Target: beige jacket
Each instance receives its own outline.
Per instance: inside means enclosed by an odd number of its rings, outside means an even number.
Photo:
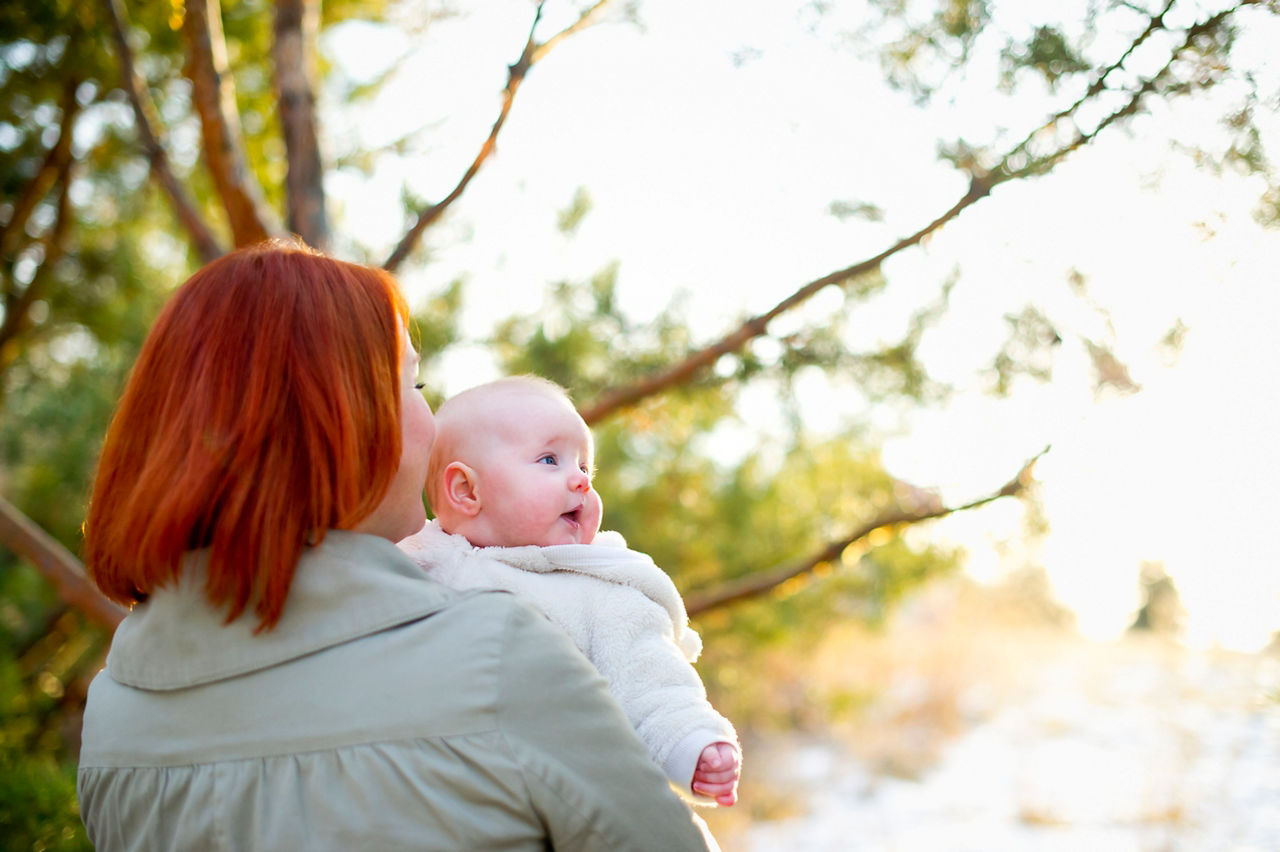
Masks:
[[[93,681],[86,709],[78,784],[81,814],[99,852],[135,850],[701,850],[709,843],[653,765],[599,676],[562,633],[510,594],[454,592],[428,579],[391,542],[360,534],[332,532],[300,561],[284,616],[276,629],[255,636],[252,615],[224,626],[224,615],[205,604],[198,561],[188,565],[182,584],[155,594],[119,625],[105,670]]]

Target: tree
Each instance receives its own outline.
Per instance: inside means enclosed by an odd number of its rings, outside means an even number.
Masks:
[[[914,524],[1027,492],[1032,469],[991,471],[990,488],[952,505],[885,472],[872,430],[864,425],[835,435],[813,435],[796,412],[786,442],[726,464],[703,451],[714,428],[733,422],[744,391],[768,385],[787,409],[796,378],[815,371],[857,384],[871,405],[924,404],[946,393],[917,357],[922,341],[946,309],[947,287],[913,311],[897,341],[866,341],[850,332],[851,320],[887,288],[889,261],[910,254],[1002,187],[1032,183],[1099,139],[1133,125],[1149,109],[1226,92],[1225,134],[1200,145],[1199,157],[1212,168],[1249,170],[1267,181],[1259,216],[1275,219],[1280,199],[1260,120],[1271,100],[1265,77],[1234,52],[1238,32],[1274,20],[1277,3],[1245,0],[1205,11],[1178,0],[1151,5],[1095,0],[1075,19],[1012,21],[983,0],[874,0],[850,43],[879,56],[887,79],[923,102],[953,94],[957,79],[984,66],[1009,93],[1033,93],[1039,113],[977,138],[940,139],[940,156],[964,178],[956,196],[896,237],[800,284],[780,280],[773,304],[708,339],[694,339],[676,304],[645,323],[634,320],[618,305],[616,267],[553,287],[543,316],[511,316],[484,342],[506,370],[540,372],[570,387],[597,431],[611,521],[671,569],[707,628],[761,641],[819,626],[833,612],[873,617],[916,583],[956,565],[954,553],[904,532]],[[284,233],[408,276],[432,261],[423,240],[445,223],[521,116],[516,108],[547,58],[604,25],[644,19],[644,4],[605,1],[527,3],[522,42],[513,46],[487,132],[434,201],[405,192],[403,234],[384,255],[348,237],[325,176],[373,170],[386,158],[433,159],[412,133],[372,152],[339,146],[325,130],[378,88],[346,77],[318,51],[322,36],[353,20],[428,34],[457,11],[416,2],[260,0],[154,3],[9,3],[0,13],[0,369],[0,488],[9,522],[0,526],[0,560],[24,603],[3,643],[14,659],[29,659],[23,695],[51,668],[30,655],[35,645],[54,645],[61,702],[71,702],[101,653],[106,633],[85,628],[87,618],[109,627],[116,614],[84,605],[74,563],[38,527],[74,552],[95,450],[128,366],[168,286],[226,249]],[[1035,305],[1007,317],[1008,334],[989,370],[995,392],[1014,392],[1025,378],[1047,379],[1066,332],[1047,310]],[[456,322],[466,284],[455,281],[420,311],[425,353],[468,343]],[[1084,340],[1100,387],[1132,392],[1134,383],[1105,338]],[[843,308],[824,321],[797,319],[819,293],[840,292]],[[870,201],[832,200],[834,215],[873,222],[883,211]],[[840,23],[835,3],[805,5],[815,29]],[[31,567],[67,569],[60,594],[35,580]],[[566,231],[590,212],[584,196],[563,217]],[[733,620],[710,617],[733,602]],[[326,113],[326,91],[342,101]]]
[[[100,100],[125,98],[132,114],[132,128],[122,121],[118,130],[136,132],[150,172],[200,261],[224,250],[208,208],[219,207],[231,232],[227,244],[244,245],[283,231],[267,197],[283,203],[288,230],[323,248],[330,240],[316,112],[318,2],[276,3],[271,31],[254,24],[264,10],[252,2],[222,9],[217,2],[176,6],[166,29],[181,31],[180,43],[156,21],[139,21],[149,37],[147,57],[161,68],[155,85],[141,78],[124,3],[103,3],[100,16],[45,14],[20,25],[46,31],[21,45],[49,44],[40,77],[62,79],[58,132],[13,209],[5,235],[15,235],[41,203],[54,210],[52,225],[25,249],[39,270],[55,269],[66,240],[71,137],[86,83],[100,89]],[[970,177],[968,188],[950,208],[880,252],[812,280],[711,343],[691,344],[633,367],[626,382],[593,385],[583,413],[593,423],[675,387],[706,380],[714,364],[768,335],[771,323],[828,287],[842,287],[855,294],[876,289],[875,279],[886,260],[919,244],[1000,185],[1041,175],[1107,130],[1141,112],[1149,99],[1188,96],[1227,80],[1236,17],[1251,11],[1274,12],[1269,3],[1242,2],[1182,24],[1173,24],[1174,1],[1143,16],[1127,5],[1106,10],[1130,18],[1131,42],[1108,61],[1092,61],[1084,53],[1097,33],[1088,29],[1073,41],[1061,26],[1040,25],[1023,42],[1009,40],[1002,52],[1006,86],[1016,86],[1020,75],[1038,76],[1052,90],[1081,92],[1023,136],[999,147],[958,141],[944,145],[942,155]],[[928,16],[929,4],[881,3],[871,34],[899,33],[880,49],[888,79],[926,99],[939,90],[997,25],[985,3],[945,4]],[[406,261],[424,233],[458,199],[493,152],[521,87],[535,65],[559,44],[601,19],[612,4],[606,0],[583,7],[572,22],[548,36],[541,25],[545,2],[536,6],[526,43],[511,67],[491,131],[451,191],[438,201],[409,209],[411,225],[383,264],[394,271]],[[203,172],[176,173],[154,89],[169,84],[179,66],[187,84],[187,111],[200,127]],[[1012,340],[1029,351],[1001,354],[996,365],[1001,387],[1041,349],[1058,339],[1044,318],[1033,312],[1014,322]],[[6,280],[5,340],[20,341],[45,282],[40,274],[22,287],[27,262]],[[1231,116],[1240,138],[1221,157],[1263,171],[1267,166],[1261,139],[1247,108]],[[96,32],[109,31],[122,80],[119,90],[106,83],[101,52],[78,50]],[[1124,385],[1125,369],[1103,345],[1087,340],[1102,380]],[[792,357],[786,371],[833,356],[807,341],[783,340]],[[283,141],[284,176],[252,165],[254,150]],[[1138,75],[1128,67],[1132,55],[1159,38],[1165,61]],[[913,370],[910,338],[895,352],[870,353],[864,364],[876,359],[907,375]],[[281,127],[245,135],[241,113],[257,117],[274,100]],[[239,54],[241,79],[257,80],[251,107],[227,63],[231,48]],[[199,208],[186,184],[209,180],[217,203]],[[360,8],[338,3],[328,10],[330,25]],[[758,367],[744,362],[739,374],[715,381],[725,387]],[[562,377],[578,390],[582,376]],[[109,173],[124,168],[114,160],[103,170]],[[267,193],[263,178],[275,178]]]

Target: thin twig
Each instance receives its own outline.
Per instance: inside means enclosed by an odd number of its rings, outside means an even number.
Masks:
[[[508,117],[520,86],[535,63],[543,59],[550,50],[570,35],[579,31],[594,21],[611,0],[600,0],[571,24],[541,44],[535,40],[535,32],[542,15],[543,3],[539,3],[525,44],[519,59],[508,67],[508,77],[498,114],[485,141],[453,189],[441,200],[424,208],[417,213],[414,223],[405,234],[383,264],[388,271],[395,271],[407,258],[416,246],[426,228],[435,223],[463,192],[495,150],[498,137]]]

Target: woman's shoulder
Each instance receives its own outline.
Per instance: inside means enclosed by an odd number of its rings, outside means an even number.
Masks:
[[[534,601],[520,594],[503,589],[484,589],[456,591],[447,607],[438,616],[453,622],[448,629],[449,641],[465,645],[473,642],[483,645],[487,640],[499,643],[557,643],[563,636],[563,632]],[[459,622],[468,626],[461,627]]]

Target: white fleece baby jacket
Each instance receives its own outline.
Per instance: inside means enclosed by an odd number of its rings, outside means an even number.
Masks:
[[[509,591],[536,605],[548,618],[562,628],[601,673],[653,759],[686,798],[707,802],[690,791],[698,757],[706,746],[716,742],[738,743],[734,727],[709,704],[703,684],[691,664],[702,650],[700,636],[689,627],[683,602],[671,579],[645,554],[628,549],[620,533],[601,532],[593,544],[474,548],[464,536],[446,533],[433,520],[418,533],[400,542],[400,547],[435,580],[457,590],[494,589]]]

